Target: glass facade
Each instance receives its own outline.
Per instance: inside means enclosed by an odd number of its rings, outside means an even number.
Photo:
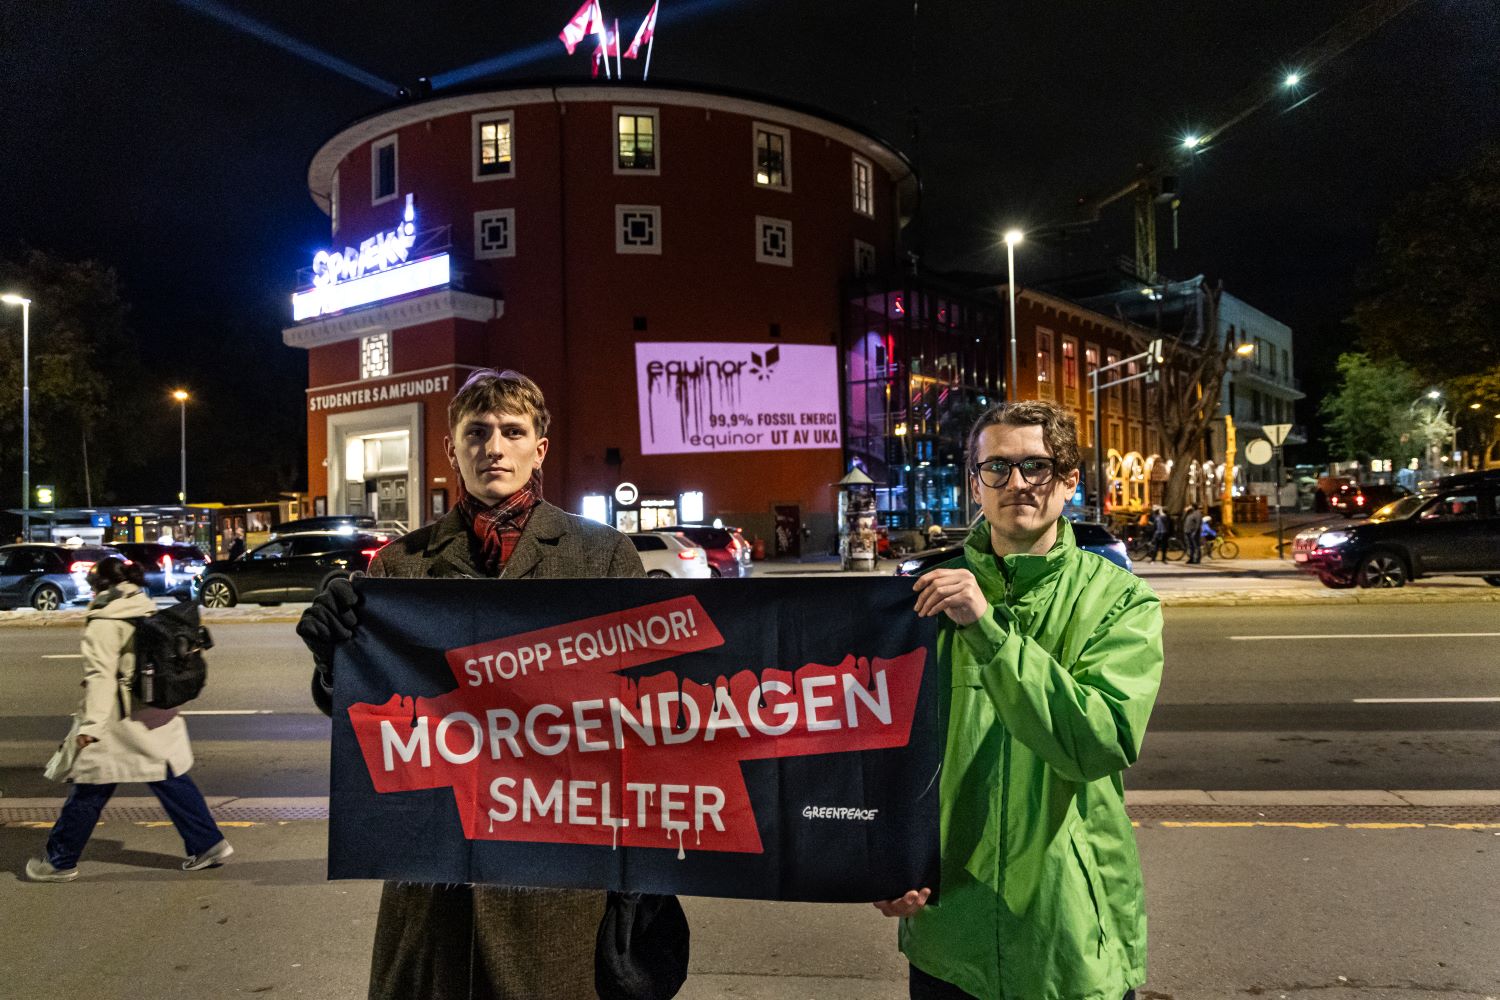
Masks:
[[[965,481],[964,437],[982,410],[1003,398],[1004,325],[998,303],[910,281],[902,283],[873,278],[847,289],[842,338],[846,464],[863,469],[874,481],[879,521],[894,529],[919,530],[932,523],[955,527],[967,524],[973,511]]]

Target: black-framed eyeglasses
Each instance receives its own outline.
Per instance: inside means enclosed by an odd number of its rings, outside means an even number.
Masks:
[[[1042,486],[1051,482],[1056,472],[1055,462],[1051,458],[1039,457],[1029,457],[1013,462],[1002,459],[992,459],[974,466],[974,472],[985,486],[996,489],[1003,488],[1010,480],[1012,468],[1019,470],[1022,480],[1030,486]]]

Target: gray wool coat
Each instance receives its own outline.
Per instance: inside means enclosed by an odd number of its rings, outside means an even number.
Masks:
[[[376,930],[368,996],[373,1000],[577,1000],[594,997],[594,940],[606,899],[604,892],[387,882],[383,891]],[[570,514],[543,501],[533,511],[500,577],[505,579],[643,577],[643,565],[628,538],[613,529]],[[368,569],[371,577],[424,578],[487,577],[479,567],[479,546],[455,509],[433,524],[406,535],[379,551]]]

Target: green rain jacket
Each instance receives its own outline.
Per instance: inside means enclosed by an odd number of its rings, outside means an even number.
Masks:
[[[900,923],[900,947],[915,966],[984,1000],[1116,1000],[1145,981],[1146,935],[1142,877],[1132,828],[1124,808],[1122,772],[1137,759],[1163,668],[1160,601],[1142,581],[1095,554],[1078,549],[1069,522],[1060,520],[1057,543],[1044,555],[1010,555],[997,560],[991,548],[988,523],[981,520],[966,540],[964,556],[944,567],[971,569],[992,607],[982,619],[964,628],[941,616],[937,657],[948,689],[946,751],[940,779],[941,900]]]

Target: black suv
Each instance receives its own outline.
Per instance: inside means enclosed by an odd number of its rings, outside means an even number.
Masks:
[[[28,606],[40,611],[57,610],[65,604],[89,598],[92,593],[86,581],[86,575],[95,562],[108,556],[122,556],[116,549],[96,546],[69,547],[50,543],[24,543],[0,546],[0,610]]]
[[[204,607],[226,608],[242,602],[270,605],[290,601],[311,601],[332,580],[365,570],[376,553],[389,539],[386,535],[374,532],[344,531],[311,531],[280,536],[232,560],[216,560],[207,565],[197,585],[197,595]]]
[[[1466,473],[1437,480],[1432,489],[1388,503],[1359,523],[1342,523],[1305,529],[1294,540],[1294,560],[1299,570],[1315,575],[1329,587],[1400,587],[1410,580],[1439,574],[1482,576],[1491,585],[1500,586],[1500,471]]]

